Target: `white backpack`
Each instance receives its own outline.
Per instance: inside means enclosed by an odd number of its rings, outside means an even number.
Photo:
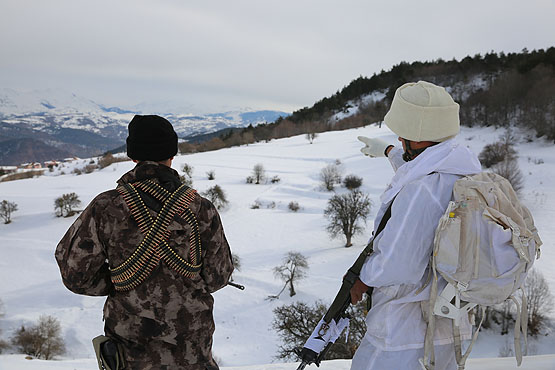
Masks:
[[[464,177],[456,181],[453,191],[453,198],[439,222],[435,235],[431,266],[432,274],[432,282],[429,306],[424,309],[428,324],[425,341],[424,358],[419,361],[425,370],[432,370],[434,366],[433,339],[435,327],[435,315],[453,319],[456,358],[459,370],[463,369],[482,324],[486,307],[498,304],[510,299],[516,304],[517,312],[515,327],[515,352],[518,366],[522,359],[520,343],[520,335],[522,331],[526,347],[527,315],[526,298],[521,287],[535,258],[539,257],[539,248],[542,243],[539,237],[529,210],[521,204],[508,180],[494,173],[483,172],[475,175]],[[463,356],[459,326],[463,317],[476,306],[482,306],[482,319],[475,331],[468,349]],[[445,289],[438,295],[438,274],[442,276],[448,283]],[[522,292],[520,301],[514,294],[519,288]]]

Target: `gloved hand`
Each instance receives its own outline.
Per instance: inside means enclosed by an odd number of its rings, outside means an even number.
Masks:
[[[392,145],[380,139],[374,138],[370,138],[363,136],[358,136],[358,139],[366,145],[366,146],[360,150],[363,154],[373,158],[376,157],[385,157],[385,153],[386,148]]]

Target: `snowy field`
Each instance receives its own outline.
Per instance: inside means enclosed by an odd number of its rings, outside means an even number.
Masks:
[[[98,370],[95,360],[90,359],[84,360],[51,361],[37,360],[25,360],[23,355],[8,355],[6,356],[0,356],[0,370],[75,370]],[[542,355],[525,358],[521,366],[517,367],[514,358],[488,359],[470,359],[467,361],[466,370],[553,370],[555,362],[555,355]],[[299,363],[283,363],[279,364],[256,365],[236,367],[221,367],[220,370],[296,370]],[[314,365],[305,368],[305,370],[350,370],[351,360],[332,360],[322,362],[319,368]]]
[[[228,286],[215,294],[215,321],[214,353],[224,368],[230,370],[262,369],[281,370],[297,368],[294,364],[261,365],[279,361],[274,358],[280,340],[271,327],[274,308],[297,301],[312,303],[318,299],[330,304],[339,287],[344,273],[361,251],[372,230],[372,221],[378,208],[379,197],[393,173],[386,159],[370,159],[360,153],[361,143],[355,138],[359,135],[380,137],[394,144],[400,144],[386,127],[370,127],[320,134],[312,145],[302,136],[210,152],[176,156],[173,167],[180,172],[184,163],[192,164],[194,187],[201,192],[216,184],[223,188],[231,204],[221,214],[227,237],[233,252],[241,257],[242,270],[234,273],[235,281],[247,287],[243,292]],[[4,199],[17,203],[20,210],[13,214],[13,224],[0,224],[0,299],[4,302],[6,315],[0,322],[3,338],[7,340],[20,325],[36,321],[41,314],[53,315],[61,321],[68,351],[63,361],[49,362],[24,360],[22,355],[0,355],[0,369],[95,369],[91,339],[103,331],[102,310],[104,298],[80,296],[71,293],[62,285],[54,255],[56,245],[75,218],[57,218],[54,214],[54,199],[65,193],[76,192],[85,206],[98,193],[114,187],[116,179],[133,167],[132,162],[120,162],[90,174],[51,176],[0,183],[0,201]],[[549,281],[551,290],[555,295],[555,247],[555,230],[552,226],[555,214],[555,148],[551,142],[522,140],[517,146],[520,168],[526,180],[522,198],[533,214],[544,244],[541,258],[535,264]],[[323,212],[332,193],[320,190],[319,171],[337,159],[341,161],[345,175],[354,174],[364,179],[362,189],[369,194],[374,204],[365,232],[353,239],[354,246],[346,249],[342,238],[330,239],[325,230],[326,223]],[[283,284],[274,278],[272,271],[287,251],[299,251],[308,258],[310,268],[307,278],[298,284],[296,296],[290,298],[286,291],[279,300],[267,301],[267,296],[278,293]],[[467,369],[516,369],[514,357],[497,361],[479,359],[497,357],[508,339],[486,331],[480,334]],[[464,128],[458,140],[478,154],[485,144],[493,143],[503,133],[490,128],[471,129]],[[246,184],[245,180],[256,163],[262,163],[269,178],[280,176],[280,183],[258,185]],[[530,338],[532,355],[555,354],[555,332],[536,340]],[[525,358],[522,369],[555,369],[555,356]],[[349,369],[349,361],[334,361],[323,364],[322,369]],[[290,201],[297,201],[301,208],[296,214],[287,209]],[[215,170],[216,180],[207,180],[206,171]],[[250,209],[257,200],[261,205],[260,209]],[[338,187],[335,192],[342,193],[347,189]]]

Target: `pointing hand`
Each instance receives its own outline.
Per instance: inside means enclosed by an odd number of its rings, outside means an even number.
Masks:
[[[385,150],[391,145],[386,142],[380,139],[374,138],[370,138],[363,136],[358,136],[358,140],[364,143],[366,146],[361,149],[362,153],[372,158],[379,157],[385,157]]]

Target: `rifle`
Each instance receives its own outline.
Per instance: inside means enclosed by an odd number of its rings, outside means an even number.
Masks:
[[[351,303],[350,291],[355,282],[358,278],[363,265],[366,259],[373,252],[373,241],[371,241],[348,270],[343,279],[340,289],[328,310],[311,335],[300,352],[301,363],[296,370],[302,370],[308,365],[313,363],[319,367],[320,363],[336,340],[348,324],[349,320],[346,311]],[[367,292],[369,305],[373,288],[371,286]]]
[[[343,278],[341,287],[328,310],[306,342],[299,354],[301,362],[296,370],[302,370],[308,365],[314,363],[318,368],[325,356],[337,339],[348,325],[349,319],[346,311],[351,303],[350,291],[355,282],[359,278],[360,272],[368,256],[372,255],[373,249],[373,242],[376,236],[384,229],[387,222],[391,216],[391,208],[393,201],[384,214],[376,231],[372,239],[349,269]],[[371,286],[367,292],[367,308],[370,309],[371,305],[371,297],[373,289]]]
[[[230,281],[228,281],[227,285],[234,287],[240,290],[244,290],[245,288],[245,286],[235,283],[234,283]]]

